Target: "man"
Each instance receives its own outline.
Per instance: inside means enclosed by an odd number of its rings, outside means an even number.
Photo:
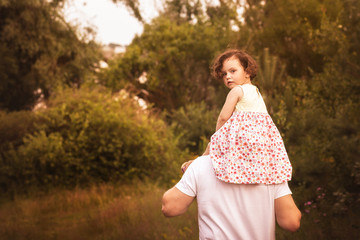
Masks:
[[[172,217],[184,214],[195,198],[197,197],[199,230],[199,239],[257,239],[262,240],[271,239],[275,239],[275,218],[280,227],[293,232],[297,230],[300,226],[301,214],[294,202],[292,198],[290,189],[286,183],[274,185],[252,184],[237,184],[227,183],[217,179],[214,173],[212,164],[209,154],[198,158],[190,165],[179,182],[165,193],[162,200],[162,211],[165,216]]]

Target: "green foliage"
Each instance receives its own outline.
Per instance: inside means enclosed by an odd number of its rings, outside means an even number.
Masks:
[[[196,19],[200,17],[204,14],[202,10],[202,4],[200,1],[196,0],[166,0],[166,5],[165,3],[166,9],[166,13],[171,16],[177,19],[178,20],[183,19],[187,21],[192,21],[190,20]]]
[[[226,48],[229,42],[235,42],[234,33],[231,29],[231,15],[227,18],[223,15],[225,6],[221,8],[213,8],[211,12],[212,17],[207,19],[200,13],[194,18],[197,22],[193,23],[193,18],[189,20],[178,15],[174,16],[168,12],[162,14],[144,27],[144,31],[141,36],[136,37],[127,48],[126,52],[110,64],[110,68],[103,73],[100,82],[116,91],[124,87],[153,104],[154,107],[170,111],[175,110],[190,103],[205,101],[208,107],[219,106],[220,99],[224,98],[225,92],[221,87],[222,83],[213,80],[210,75],[209,67],[216,53]],[[139,77],[145,73],[147,81],[139,82]],[[219,17],[222,16],[222,22],[214,21]],[[217,90],[217,94],[212,94]]]
[[[139,6],[139,1],[137,0],[111,0],[115,3],[120,2],[124,4],[130,11],[133,15],[138,21],[143,22],[143,18],[141,14],[141,12]]]
[[[265,48],[261,57],[256,57],[256,61],[258,62],[258,71],[256,79],[254,81],[255,84],[259,85],[261,92],[270,114],[273,114],[278,111],[281,106],[279,95],[283,95],[285,90],[284,83],[284,77],[285,65],[280,63],[279,65],[278,56],[270,56],[269,49]]]
[[[86,41],[86,36],[80,41],[75,33],[77,31],[66,23],[60,14],[60,1],[33,0],[29,1],[21,0],[8,1],[0,2],[0,55],[3,56],[0,61],[0,108],[10,110],[31,109],[40,95],[37,89],[41,89],[46,99],[58,86],[69,85],[80,86],[83,82],[88,81],[89,73],[94,72],[94,63],[98,62],[99,56],[97,52],[98,46],[92,41]]]
[[[257,58],[257,61],[260,67],[258,68],[258,72],[256,80],[262,88],[262,90],[266,92],[268,96],[274,97],[275,95],[275,91],[282,87],[282,79],[284,75],[285,65],[283,64],[279,66],[278,65],[278,57],[269,55],[269,49],[265,48],[263,53],[262,60],[261,62],[260,58]]]
[[[1,160],[2,191],[10,191],[11,184],[18,186],[19,192],[28,186],[48,187],[55,186],[64,186],[68,187],[96,182],[137,178],[147,178],[167,182],[177,175],[178,167],[185,157],[177,148],[175,139],[166,124],[148,111],[142,110],[135,101],[128,99],[121,95],[115,98],[106,91],[97,89],[91,90],[85,88],[81,90],[67,90],[58,94],[49,103],[49,108],[38,114],[41,119],[34,133],[26,136],[22,145],[6,152]]]
[[[22,162],[17,160],[15,149],[23,144],[24,144],[24,137],[32,133],[36,130],[35,125],[38,119],[38,117],[32,112],[23,111],[17,112],[12,112],[8,113],[6,112],[0,111],[0,133],[1,131],[0,140],[0,188],[1,190],[9,188],[13,188],[19,176],[17,174],[22,167]]]
[[[281,0],[277,1],[270,1],[265,4],[261,1],[248,1],[251,2],[244,15],[245,23],[243,28],[249,30],[252,36],[252,40],[251,49],[258,49],[269,48],[270,52],[280,57],[282,62],[286,62],[287,72],[290,76],[297,77],[310,74],[309,68],[316,72],[321,72],[323,68],[326,58],[324,54],[321,54],[313,48],[312,40],[314,33],[319,31],[321,27],[324,14],[331,21],[337,19],[341,13],[340,9],[343,7],[343,1],[338,0],[334,1],[306,0],[304,1],[290,0]]]
[[[219,110],[209,110],[204,102],[197,103],[186,105],[171,113],[169,117],[172,121],[172,129],[175,135],[180,138],[179,143],[179,147],[182,149],[188,149],[192,155],[201,155],[205,150],[211,136],[214,133],[216,124],[217,117],[219,113]]]
[[[294,170],[292,185],[294,196],[304,214],[303,225],[296,239],[303,239],[315,236],[321,239],[340,239],[339,231],[346,231],[346,238],[352,239],[359,224],[356,218],[350,219],[349,215],[358,215],[360,210],[355,203],[359,197],[360,182],[359,177],[359,159],[360,127],[358,122],[359,110],[359,98],[360,94],[359,81],[341,69],[337,63],[338,59],[332,59],[330,63],[326,64],[322,73],[314,74],[309,85],[302,79],[287,78],[287,83],[284,95],[277,96],[278,102],[283,103],[290,100],[290,105],[282,103],[274,115],[274,120],[280,124],[280,130],[283,134],[286,145]],[[319,201],[315,190],[320,187],[326,194],[325,200]],[[310,201],[317,203],[310,208],[317,208],[308,213],[308,206],[303,205]],[[287,96],[287,92],[292,94]],[[357,74],[353,71],[352,75]]]
[[[0,140],[0,148],[3,150],[11,144],[15,146],[21,145],[23,142],[23,138],[28,134],[30,134],[35,131],[35,125],[38,119],[36,115],[32,112],[27,111],[11,112],[8,113],[0,110],[0,133],[1,131]]]
[[[359,160],[360,127],[358,122],[359,110],[359,83],[345,73],[341,72],[335,62],[326,64],[322,73],[314,74],[309,85],[302,79],[286,78],[286,86],[283,94],[277,95],[275,100],[281,104],[274,113],[273,117],[283,136],[294,171],[291,185],[295,199],[303,213],[303,225],[298,234],[290,237],[294,239],[306,239],[315,236],[321,239],[340,239],[339,231],[347,231],[346,238],[352,239],[355,234],[358,223],[357,218],[350,219],[349,215],[358,215],[360,210],[356,205],[359,194],[360,183],[359,178]],[[326,193],[326,197],[320,201],[316,191],[319,187]],[[304,204],[309,202],[316,203],[311,206],[311,212],[307,212],[310,207]]]

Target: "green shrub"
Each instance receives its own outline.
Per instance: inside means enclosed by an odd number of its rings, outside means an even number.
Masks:
[[[6,150],[2,148],[10,147],[9,146],[10,143],[16,146],[22,144],[23,137],[30,133],[32,133],[35,129],[35,123],[37,120],[37,115],[32,112],[28,111],[8,112],[0,111],[0,142],[1,150]]]
[[[186,149],[190,151],[193,155],[201,155],[205,149],[209,140],[210,136],[215,132],[216,124],[216,120],[220,110],[215,109],[211,110],[207,109],[206,105],[203,101],[199,103],[192,103],[180,108],[169,115],[172,129],[175,134],[179,139],[179,145],[181,149]]]
[[[35,124],[38,118],[33,112],[28,111],[8,112],[0,111],[0,179],[0,190],[7,189],[14,189],[14,187],[17,183],[19,178],[18,173],[21,172],[22,167],[22,163],[17,157],[16,151],[15,149],[24,143],[24,137],[32,133],[36,130]]]
[[[185,158],[177,147],[177,143],[170,130],[166,124],[148,110],[142,110],[136,101],[123,96],[114,97],[104,89],[85,89],[79,90],[66,90],[57,94],[48,104],[48,108],[37,114],[41,121],[37,121],[36,132],[24,138],[24,142],[21,146],[9,150],[2,158],[2,171],[1,186],[6,192],[12,185],[25,187],[32,186],[40,187],[63,186],[72,186],[86,184],[90,182],[103,182],[136,178],[149,178],[154,180],[168,182],[177,175],[180,164]]]

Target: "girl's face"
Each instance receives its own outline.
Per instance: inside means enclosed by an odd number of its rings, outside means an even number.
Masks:
[[[248,84],[246,83],[251,83],[249,74],[245,72],[243,66],[241,65],[239,60],[235,57],[230,57],[223,62],[222,72],[223,74],[223,79],[225,86],[231,89],[236,86],[239,85]]]

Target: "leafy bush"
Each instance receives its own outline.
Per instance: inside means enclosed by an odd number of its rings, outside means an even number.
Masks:
[[[34,113],[29,111],[9,112],[0,111],[0,177],[0,189],[4,189],[13,188],[16,183],[18,178],[17,174],[22,166],[22,162],[17,160],[15,148],[25,143],[23,140],[25,136],[32,133],[36,130],[35,128],[35,124],[38,118]]]
[[[22,143],[22,139],[26,134],[31,133],[35,130],[35,123],[37,120],[37,115],[32,112],[28,111],[8,112],[0,111],[0,144],[1,148],[8,147],[10,143],[16,146]]]
[[[4,191],[10,190],[10,181],[13,186],[67,186],[82,185],[87,183],[136,178],[149,178],[155,180],[168,180],[176,176],[176,171],[185,157],[182,157],[174,137],[165,123],[150,112],[139,107],[138,103],[124,96],[112,97],[110,93],[101,89],[84,89],[80,90],[67,90],[60,93],[49,102],[48,109],[38,113],[40,120],[36,127],[36,132],[25,137],[22,145],[16,148],[11,149],[3,155],[1,167],[1,185]]]
[[[354,239],[358,234],[359,219],[355,217],[359,215],[360,209],[357,205],[359,194],[360,179],[358,158],[359,154],[360,130],[358,118],[359,114],[359,82],[353,81],[352,77],[338,72],[338,65],[330,63],[325,66],[323,73],[313,75],[311,84],[305,85],[303,79],[294,79],[288,78],[287,88],[292,94],[293,102],[289,105],[286,101],[286,96],[277,96],[286,103],[275,114],[275,118],[280,124],[290,159],[294,169],[293,178],[290,184],[294,194],[294,198],[303,214],[302,227],[296,235],[284,234],[290,239]]]
[[[182,149],[186,149],[190,151],[193,155],[201,155],[205,149],[209,140],[210,136],[215,132],[216,124],[216,120],[218,115],[220,111],[216,109],[208,110],[204,101],[199,103],[192,103],[180,108],[169,115],[172,129],[175,134],[179,139],[179,147]]]

